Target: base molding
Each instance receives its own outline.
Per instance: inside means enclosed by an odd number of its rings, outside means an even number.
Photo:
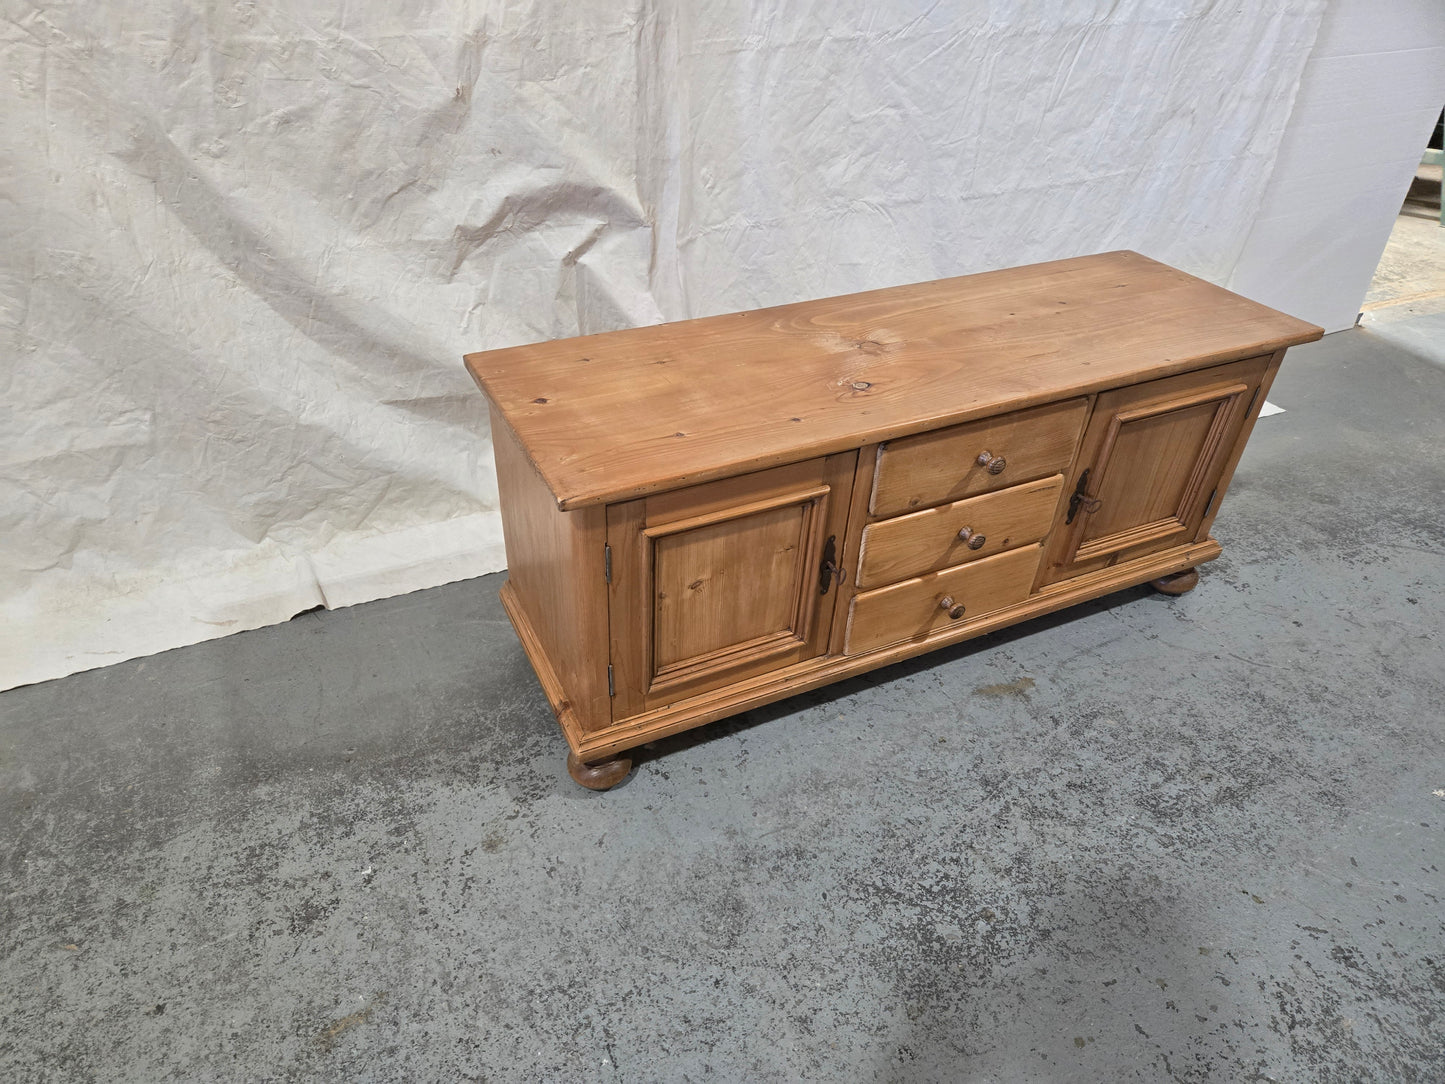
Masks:
[[[920,640],[854,656],[829,655],[587,731],[561,684],[509,583],[502,588],[501,599],[574,755],[582,762],[599,762],[630,748],[925,653],[1121,590],[1171,576],[1216,559],[1222,551],[1219,543],[1211,539],[1151,555],[1049,585],[1035,592],[1025,602],[989,614],[970,624]]]
[[[499,595],[505,611],[515,630],[553,712],[573,752],[580,755],[583,732],[579,718],[544,650],[532,624],[527,616],[517,592],[510,581],[502,586]],[[600,759],[590,756],[584,759]]]

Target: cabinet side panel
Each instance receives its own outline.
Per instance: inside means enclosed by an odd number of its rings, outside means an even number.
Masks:
[[[509,583],[584,732],[611,725],[606,669],[608,640],[604,554],[606,508],[599,506],[565,512],[558,509],[556,499],[527,458],[511,430],[493,408],[491,414],[493,443],[502,509]]]
[[[1203,519],[1195,536],[1196,541],[1204,541],[1208,536],[1228,488],[1286,352],[1282,348],[1271,356],[1254,400],[1218,481],[1216,494]]]

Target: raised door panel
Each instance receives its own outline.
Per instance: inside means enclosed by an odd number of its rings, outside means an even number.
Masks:
[[[1063,506],[1064,520],[1054,529],[1040,583],[1046,584],[1195,540],[1207,511],[1217,499],[1222,477],[1233,456],[1270,359],[1256,358],[1100,394],[1066,487],[1071,494]]]
[[[1149,530],[1156,524],[1168,532],[1183,527],[1188,516],[1188,498],[1197,479],[1195,469],[1214,429],[1220,424],[1232,398],[1247,388],[1239,383],[1220,390],[1219,394],[1192,406],[1147,408],[1131,417],[1117,415],[1114,421],[1118,428],[1107,459],[1099,466],[1100,481],[1096,489],[1099,508],[1085,517],[1079,556],[1088,557],[1095,548],[1111,549],[1141,525]]]
[[[654,611],[653,666],[656,679],[710,666],[739,651],[751,654],[805,640],[813,610],[810,598],[800,591],[804,563],[816,549],[814,535],[823,494],[802,496],[778,507],[748,512],[705,525],[651,536],[654,549]]]
[[[836,575],[821,576],[822,567],[838,555],[844,539],[856,453],[851,452],[608,507],[608,543],[613,552],[609,607],[614,690],[612,718],[617,721],[768,671],[802,662],[826,652],[837,595]]]

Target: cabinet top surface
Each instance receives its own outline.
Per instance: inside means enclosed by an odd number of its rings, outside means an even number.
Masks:
[[[467,367],[518,439],[564,509],[620,500],[850,448],[1012,409],[1263,353],[1317,339],[1323,330],[1135,253],[1122,251],[718,316],[469,354]]]

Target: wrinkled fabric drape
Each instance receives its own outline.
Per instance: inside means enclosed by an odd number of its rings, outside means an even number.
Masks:
[[[31,682],[285,619],[314,605],[340,606],[494,571],[504,564],[484,404],[459,365],[464,351],[728,311],[1127,246],[1217,281],[1226,280],[1256,211],[1320,17],[1322,0],[1263,5],[976,2],[946,5],[725,0],[721,3],[366,0],[344,4],[133,0],[129,3],[7,4],[0,30],[0,352],[0,688]]]

